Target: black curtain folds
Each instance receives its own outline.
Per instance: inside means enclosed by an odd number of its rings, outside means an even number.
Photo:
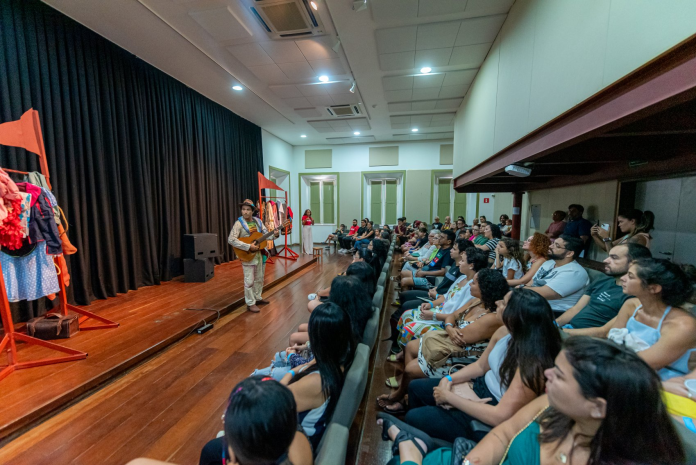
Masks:
[[[79,253],[68,258],[72,279],[68,298],[79,305],[171,279],[182,273],[182,239],[184,234],[206,232],[218,234],[222,262],[234,258],[225,241],[234,221],[239,215],[238,202],[257,196],[257,171],[263,171],[261,129],[213,102],[107,40],[37,0],[1,0],[0,5],[0,123],[17,120],[30,107],[39,111],[53,190],[69,222],[69,236]],[[37,157],[23,149],[0,146],[0,166],[27,171],[40,171]],[[24,320],[37,312],[35,307],[14,316]]]

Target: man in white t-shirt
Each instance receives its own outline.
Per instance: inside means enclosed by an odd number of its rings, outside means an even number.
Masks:
[[[584,246],[582,240],[571,236],[561,235],[551,246],[549,250],[549,258],[539,269],[534,276],[531,283],[527,288],[538,293],[548,300],[553,312],[562,313],[574,306],[583,295],[585,289],[589,282],[588,274],[582,266],[575,261],[575,257],[579,256]]]

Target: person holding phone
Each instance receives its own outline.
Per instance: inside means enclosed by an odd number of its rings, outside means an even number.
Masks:
[[[627,243],[636,243],[649,248],[652,237],[650,233],[654,226],[654,214],[650,211],[641,211],[637,209],[632,209],[618,214],[617,221],[619,229],[624,236],[616,240],[610,239],[610,228],[608,224],[600,225],[598,221],[591,229],[592,238],[596,245],[606,252],[610,251],[612,247]]]

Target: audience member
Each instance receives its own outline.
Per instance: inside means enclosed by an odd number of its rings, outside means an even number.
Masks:
[[[549,226],[545,232],[546,236],[553,242],[562,234],[563,234],[566,226],[565,219],[567,215],[565,211],[558,210],[553,213],[552,218],[552,222]]]
[[[679,307],[694,293],[694,284],[679,266],[667,260],[659,259],[638,259],[630,265],[628,273],[621,278],[624,293],[635,296],[624,304],[615,318],[601,328],[591,328],[576,330],[566,330],[572,334],[583,334],[605,336],[634,350],[665,380],[684,375],[690,371],[688,366],[690,357],[696,347],[696,318],[688,312]]]
[[[489,253],[489,262],[492,263],[495,261],[495,250],[499,241],[502,236],[500,229],[497,225],[487,222],[483,230],[483,235],[486,239],[486,241],[483,245],[479,245],[475,242],[476,247]]]
[[[445,330],[430,331],[419,340],[409,342],[404,351],[404,369],[401,381],[394,392],[377,397],[378,405],[390,413],[401,412],[405,410],[402,400],[408,391],[408,386],[411,380],[428,377],[440,378],[448,374],[453,364],[463,359],[471,363],[482,355],[490,339],[502,323],[496,316],[496,302],[502,299],[509,290],[506,280],[498,273],[487,268],[479,271],[475,276],[470,286],[470,291],[474,299],[457,312],[447,316],[444,325]]]
[[[623,305],[631,297],[623,292],[621,277],[627,273],[630,266],[634,261],[644,258],[651,258],[650,250],[640,244],[627,243],[613,247],[610,251],[608,258],[604,260],[605,267],[604,271],[607,277],[596,280],[587,287],[584,294],[576,304],[561,315],[557,320],[559,326],[570,329],[578,328],[602,327],[616,316]]]
[[[458,437],[464,437],[477,442],[481,440],[486,432],[472,426],[474,419],[488,426],[496,426],[512,417],[517,411],[543,393],[545,389],[544,371],[554,366],[554,361],[561,349],[561,337],[548,302],[538,294],[524,289],[516,289],[507,293],[504,299],[498,301],[496,316],[504,326],[497,330],[480,359],[456,372],[441,379],[428,379],[414,380],[409,386],[409,410],[406,416],[406,422],[433,437],[452,442]],[[462,389],[456,392],[452,386],[458,386]]]
[[[366,221],[366,226],[363,234],[357,237],[356,238],[354,246],[353,245],[354,249],[358,249],[367,246],[371,242],[374,237],[375,233],[373,221]]]
[[[654,214],[650,211],[643,212],[637,209],[631,209],[618,215],[617,221],[619,230],[625,235],[613,242],[610,237],[610,231],[601,227],[597,224],[592,227],[591,231],[592,237],[596,245],[602,249],[608,252],[613,246],[626,243],[636,243],[649,248],[651,239],[650,232],[654,226]]]
[[[349,253],[349,251],[353,249],[353,244],[357,238],[362,236],[365,232],[366,228],[366,221],[363,219],[360,224],[360,227],[355,230],[357,220],[353,220],[353,226],[350,231],[356,231],[353,233],[351,233],[345,236],[342,241],[342,248],[338,253]]]
[[[455,233],[458,238],[460,234],[464,229],[465,227],[465,222],[463,219],[459,219],[459,217],[456,221],[456,229]]]
[[[577,254],[576,257],[585,256],[589,250],[591,233],[592,223],[583,217],[584,209],[583,205],[571,204],[568,208],[567,222],[563,234],[567,236],[578,238],[583,242],[582,254]]]
[[[502,214],[499,219],[499,222],[498,227],[502,229],[507,223],[508,219],[509,221],[509,216],[506,214]]]
[[[477,246],[486,244],[488,240],[484,234],[482,234],[482,230],[487,225],[483,224],[484,225],[476,225],[472,226],[472,233],[473,237],[472,242]]]
[[[479,225],[480,227],[479,220],[478,218],[474,218],[472,222],[472,226],[476,226]]]
[[[344,235],[345,235],[346,229],[346,228],[345,224],[340,224],[340,225],[333,233],[328,235],[327,239],[323,242],[329,244],[331,241],[335,241],[336,244],[338,244],[338,239]]]
[[[434,221],[432,224],[432,228],[435,229],[439,230],[441,229],[443,225],[440,221],[440,219],[437,215],[434,219]]]
[[[529,266],[527,272],[519,279],[508,280],[508,284],[512,287],[521,285],[525,285],[530,282],[538,270],[547,260],[551,242],[548,237],[539,233],[535,233],[523,242],[522,249],[528,253],[525,256],[525,260]]]
[[[355,276],[363,283],[370,299],[375,292],[377,279],[375,278],[374,267],[363,258],[372,253],[366,249],[361,249],[361,251],[356,252],[352,263],[348,267],[345,273],[341,273],[347,276]],[[329,287],[308,295],[308,310],[310,313],[321,303],[327,301],[330,295],[331,287]],[[290,342],[291,346],[294,342]]]
[[[224,432],[222,436],[208,442],[202,450],[199,465],[246,464],[268,463],[279,464],[292,463],[298,465],[312,463],[312,451],[307,438],[298,427],[297,403],[293,394],[287,387],[267,377],[250,377],[237,384],[232,390],[223,419]],[[148,463],[165,463],[153,461]]]
[[[502,233],[504,237],[511,237],[512,229],[512,221],[513,220],[510,219],[506,220],[506,224],[501,228],[501,233]]]
[[[439,248],[436,254],[427,265],[421,267],[421,269],[416,271],[402,271],[401,286],[403,290],[407,290],[414,286],[426,286],[430,285],[426,277],[435,277],[444,276],[448,267],[453,263],[450,254],[450,250],[454,242],[454,233],[450,230],[448,231],[442,231],[437,237]]]
[[[442,442],[386,414],[378,414],[383,431],[383,438],[395,441],[393,450],[400,455],[389,464],[418,465],[448,465],[452,464],[477,465],[606,464],[624,464],[659,465],[684,463],[684,452],[661,399],[659,379],[651,369],[634,354],[611,343],[597,339],[574,337],[565,342],[553,368],[545,371],[547,394],[536,399],[521,409],[509,420],[497,426],[472,450],[463,457],[453,457],[452,447],[440,448]]]
[[[589,282],[589,278],[585,269],[574,259],[582,251],[583,245],[581,240],[564,234],[559,237],[549,248],[549,260],[542,264],[534,276],[531,284],[528,288],[538,293],[548,300],[555,313],[559,314],[574,306],[582,296],[585,289]]]
[[[419,241],[417,241],[415,245],[421,244],[420,248],[414,248],[405,253],[400,262],[420,262],[424,263],[429,262],[436,252],[439,232],[438,230],[433,230],[429,233],[423,228],[418,231],[419,237]],[[414,264],[413,266],[405,266],[406,269],[410,270],[414,270],[416,267],[421,265]],[[420,238],[424,237],[427,233],[427,241],[421,241]]]
[[[524,252],[520,246],[519,241],[504,237],[497,243],[495,262],[491,268],[501,270],[504,277],[508,280],[518,280],[525,274],[527,266],[524,256]]]
[[[453,225],[450,216],[446,216],[445,219],[444,223],[441,229],[444,230],[448,230],[453,229]]]
[[[462,229],[458,236],[458,238],[465,239],[470,242],[473,240],[474,236],[473,236],[471,228],[466,228]]]

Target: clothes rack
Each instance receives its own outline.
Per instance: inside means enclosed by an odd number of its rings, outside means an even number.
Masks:
[[[274,183],[266,178],[261,172],[258,173],[259,189],[259,204],[261,205],[264,201],[264,199],[285,199],[285,204],[289,209],[288,196],[287,191],[282,189]],[[295,261],[299,258],[299,255],[288,247],[288,228],[286,225],[285,229],[284,240],[284,244],[278,253],[274,258],[282,258]],[[284,192],[284,196],[266,196],[262,195],[262,189],[272,189]],[[267,262],[274,263],[269,256]]]

